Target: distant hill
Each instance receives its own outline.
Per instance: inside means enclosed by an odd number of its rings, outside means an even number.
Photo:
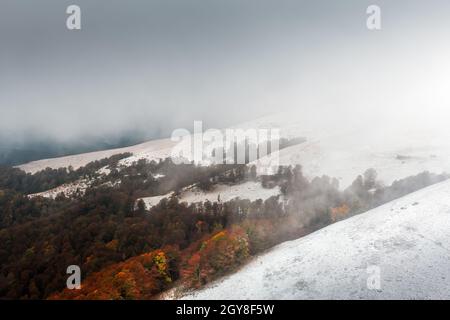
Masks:
[[[0,139],[0,165],[6,165],[13,166],[43,159],[55,158],[98,151],[125,147],[137,144],[150,139],[159,138],[159,136],[150,136],[143,132],[132,131],[119,134],[119,137],[109,137],[105,136],[97,137],[92,137],[64,142],[49,138],[41,138],[31,136],[27,138],[16,139],[9,137]]]

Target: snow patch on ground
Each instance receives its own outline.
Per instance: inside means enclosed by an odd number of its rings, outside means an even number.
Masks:
[[[137,201],[142,200],[143,200],[144,203],[147,209],[149,209],[158,204],[161,200],[170,198],[172,194],[173,193],[169,193],[169,194],[162,195],[149,197],[146,197],[138,199]]]
[[[43,192],[27,195],[31,198],[36,197],[41,197],[54,199],[57,196],[62,193],[67,197],[70,197],[78,193],[82,195],[86,190],[86,189],[90,187],[92,182],[86,179],[82,179],[71,183],[64,184],[55,188]]]
[[[252,201],[259,199],[265,200],[273,196],[276,196],[280,194],[280,189],[277,187],[270,189],[266,189],[262,187],[260,182],[249,181],[241,184],[233,185],[219,184],[215,186],[213,190],[206,192],[195,190],[191,190],[184,192],[181,196],[180,201],[190,203],[210,201],[211,202],[217,202],[220,195],[220,201],[225,202],[236,198],[245,199]]]
[[[245,199],[252,201],[260,199],[265,200],[273,196],[281,195],[279,187],[275,187],[271,189],[266,189],[262,187],[260,182],[252,181],[234,185],[220,184],[215,185],[213,189],[205,192],[194,188],[186,188],[179,196],[179,202],[194,203],[210,201],[211,202],[217,202],[220,196],[220,201],[226,202],[236,198]],[[162,199],[171,197],[172,193],[169,194],[143,198],[142,199],[146,205],[146,208],[149,209],[159,203]]]
[[[102,168],[97,171],[98,174],[100,175],[104,175],[106,176],[110,174],[111,173],[111,169],[106,166]]]

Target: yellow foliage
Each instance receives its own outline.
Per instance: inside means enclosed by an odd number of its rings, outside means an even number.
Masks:
[[[211,238],[211,241],[216,241],[220,239],[225,237],[227,234],[225,230],[224,230],[220,232],[219,232]]]
[[[164,252],[163,251],[159,251],[155,256],[154,258],[154,262],[156,265],[158,271],[164,278],[167,282],[171,282],[172,280],[167,271],[168,266],[167,265],[167,259]]]

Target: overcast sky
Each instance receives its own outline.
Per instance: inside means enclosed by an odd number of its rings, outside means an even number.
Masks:
[[[298,115],[312,108],[323,108],[327,117],[338,115],[383,117],[388,113],[422,114],[436,108],[442,111],[449,109],[450,59],[450,2],[446,0],[417,1],[315,0],[306,1],[268,0],[52,0],[0,0],[0,127],[18,134],[31,130],[65,139],[87,134],[107,134],[134,127],[143,127],[169,135],[173,128],[188,126],[194,120],[204,120],[211,126],[220,127],[260,116],[276,110],[296,110]],[[66,7],[71,4],[80,5],[82,12],[82,31],[66,30]],[[369,31],[366,27],[366,10],[369,4],[378,4],[382,11],[382,31]]]

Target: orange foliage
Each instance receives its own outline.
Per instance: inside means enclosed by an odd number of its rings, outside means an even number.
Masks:
[[[118,241],[119,240],[115,239],[113,240],[112,240],[105,245],[108,249],[113,251],[117,251],[118,245]]]
[[[60,293],[52,295],[49,299],[81,299],[85,300],[128,299],[149,299],[155,294],[160,292],[168,287],[172,281],[170,266],[170,262],[176,262],[179,254],[175,248],[171,247],[167,247],[161,250],[157,250],[131,258],[123,262],[105,268],[99,272],[90,276],[82,282],[82,288],[79,290],[71,290],[65,289]]]
[[[343,205],[339,207],[331,208],[331,213],[330,211],[331,219],[334,223],[335,222],[340,220],[346,218],[350,210],[350,208],[345,204],[343,204]]]
[[[160,250],[155,250],[107,267],[83,280],[81,290],[65,290],[50,297],[50,299],[150,299],[155,295],[168,288],[175,280],[179,279],[186,285],[190,287],[199,287],[230,271],[242,265],[250,255],[250,242],[256,249],[268,247],[272,240],[274,226],[269,220],[261,219],[241,226],[235,226],[206,236],[181,252],[171,247],[167,247]],[[114,240],[105,246],[109,249],[114,250],[117,244]]]

